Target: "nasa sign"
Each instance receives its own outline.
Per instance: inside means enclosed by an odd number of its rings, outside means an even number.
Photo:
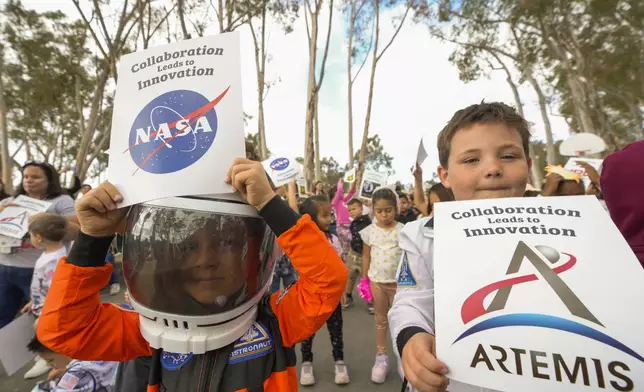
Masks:
[[[202,95],[196,92],[188,90],[175,90],[163,94],[155,98],[146,105],[135,119],[130,130],[128,143],[130,156],[139,168],[149,173],[162,174],[179,171],[193,164],[206,154],[212,145],[217,133],[217,115],[214,107],[210,108],[211,102]]]
[[[111,132],[108,179],[123,196],[122,207],[151,200],[175,196],[234,193],[231,185],[224,180],[231,163],[237,157],[244,156],[244,128],[241,91],[240,38],[238,32],[220,35],[191,39],[124,55],[119,62],[119,77],[115,98]],[[199,70],[217,70],[212,72],[199,72]]]
[[[292,159],[284,156],[273,156],[261,163],[275,186],[280,186],[287,183],[292,179],[301,174],[300,165]]]

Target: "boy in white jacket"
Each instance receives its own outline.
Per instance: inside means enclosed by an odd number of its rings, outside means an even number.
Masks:
[[[442,183],[453,191],[455,200],[465,200],[510,197],[521,197],[525,190],[531,163],[529,156],[529,128],[526,120],[511,107],[501,102],[476,104],[457,111],[438,137],[439,162],[438,173]],[[405,226],[400,236],[400,244],[403,254],[398,270],[398,287],[393,305],[388,315],[391,334],[400,356],[404,376],[411,386],[421,392],[435,392],[448,390],[447,367],[435,357],[433,245],[434,218],[425,218]],[[481,392],[490,390],[452,381],[449,392]]]

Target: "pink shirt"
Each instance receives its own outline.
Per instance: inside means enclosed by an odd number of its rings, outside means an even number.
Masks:
[[[332,205],[335,212],[336,220],[336,224],[350,224],[350,218],[348,209],[346,203],[354,196],[355,192],[355,184],[352,184],[350,189],[347,195],[343,197],[343,184],[342,180],[339,180],[338,185],[337,191],[332,201]]]

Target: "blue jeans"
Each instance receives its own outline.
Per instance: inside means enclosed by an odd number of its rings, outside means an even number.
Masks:
[[[0,265],[0,329],[7,325],[13,320],[23,304],[23,301],[30,298],[30,287],[34,269],[30,268],[23,268]]]

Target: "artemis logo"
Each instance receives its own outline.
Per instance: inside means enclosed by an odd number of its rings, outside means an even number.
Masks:
[[[605,327],[585,305],[559,275],[572,269],[577,264],[577,258],[571,254],[558,251],[550,247],[539,245],[535,247],[539,253],[520,240],[515,250],[506,273],[514,275],[518,273],[523,260],[527,259],[546,283],[550,286],[573,316],[584,320],[589,324],[595,324],[594,328],[576,321],[550,315],[531,313],[504,314],[477,322],[480,317],[504,309],[512,289],[516,285],[540,280],[536,274],[517,276],[492,283],[476,291],[467,298],[461,307],[461,318],[464,325],[473,324],[455,340],[454,344],[481,331],[504,327],[523,326],[557,330],[582,336],[612,347],[644,363],[644,358],[629,347],[601,331]],[[605,368],[600,360],[581,357],[568,358],[556,353],[549,354],[544,352],[520,348],[503,348],[492,344],[487,352],[484,345],[479,343],[470,366],[474,368],[482,364],[492,371],[500,370],[509,374],[524,375],[522,355],[530,360],[532,377],[543,379],[554,379],[560,382],[564,381],[564,375],[568,382],[590,386],[593,380],[598,388],[606,388],[607,381],[616,391],[631,391],[634,387],[633,381],[626,374],[630,369],[625,363],[611,360]],[[486,297],[496,291],[489,306],[485,308],[483,303]],[[551,268],[544,259],[553,264],[559,263],[563,255],[567,258],[557,268]],[[589,370],[594,369],[597,378],[589,376]],[[550,365],[554,370],[554,377],[547,372]],[[613,377],[613,380],[607,380],[605,373]],[[493,364],[493,360],[497,362],[497,368]],[[575,365],[569,367],[571,360]]]
[[[0,224],[6,225],[15,226],[19,228],[22,228],[26,220],[29,216],[26,211],[21,213],[14,217],[7,217],[0,220]]]

